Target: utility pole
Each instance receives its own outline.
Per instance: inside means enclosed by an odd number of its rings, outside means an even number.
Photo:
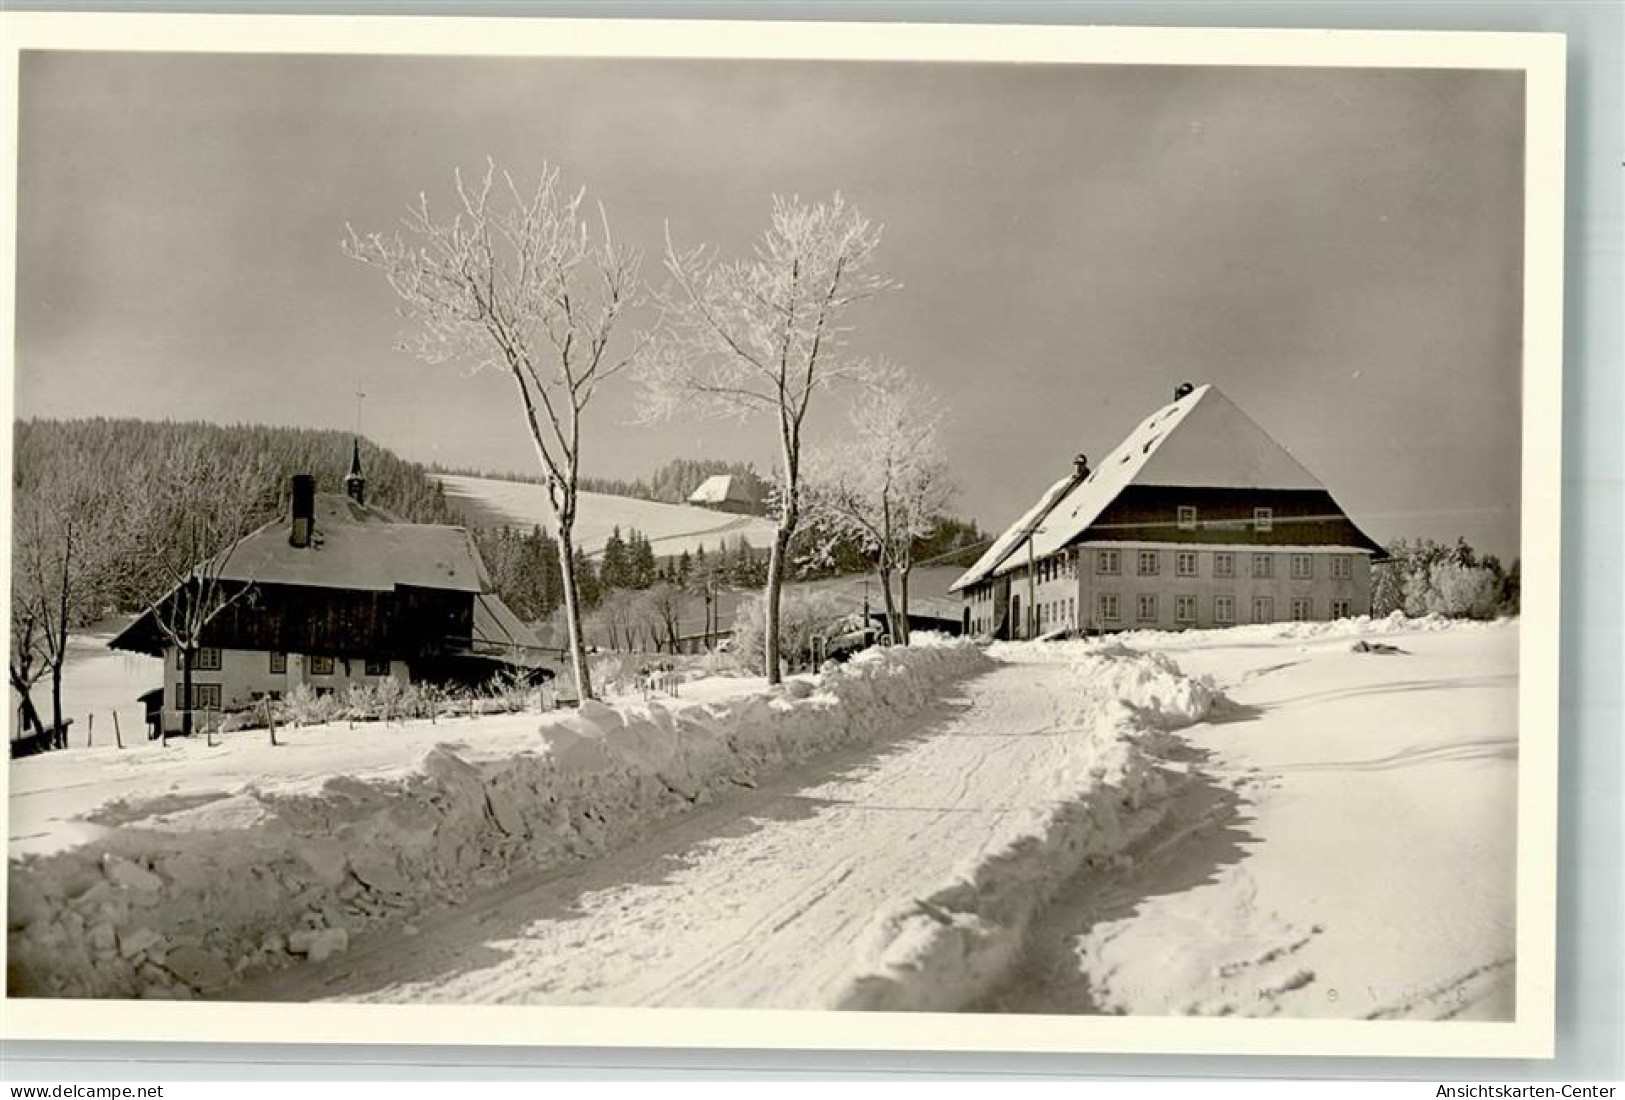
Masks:
[[[1036,635],[1036,576],[1034,554],[1034,537],[1039,529],[1035,527],[1029,531],[1027,536],[1029,604],[1026,610],[1027,614],[1027,624],[1026,635],[1030,638]]]

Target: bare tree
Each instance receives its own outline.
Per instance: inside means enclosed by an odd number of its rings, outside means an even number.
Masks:
[[[40,722],[29,689],[46,675],[50,678],[53,729],[63,728],[62,682],[71,631],[81,627],[96,606],[109,556],[105,491],[81,472],[43,481],[27,476],[17,477],[13,543],[12,608],[13,633],[11,683],[21,696],[25,719],[32,713],[36,733]]]
[[[19,578],[14,567],[10,619],[9,681],[19,700],[19,715],[22,726],[36,735],[43,735],[44,729],[32,696],[33,689],[44,676],[49,666],[43,648],[37,612],[32,602],[25,597],[17,582]]]
[[[581,602],[575,574],[574,529],[577,517],[583,414],[603,383],[635,361],[643,338],[612,352],[617,327],[639,294],[641,253],[613,242],[601,204],[596,235],[581,215],[585,191],[564,192],[557,169],[545,165],[536,188],[527,194],[489,162],[481,183],[466,188],[460,172],[455,175],[459,207],[449,220],[437,220],[423,195],[404,217],[405,237],[348,233],[344,253],[382,271],[418,330],[407,346],[426,362],[461,362],[504,372],[514,383],[526,428],[546,476],[549,503],[557,528],[564,599],[573,670],[580,698],[593,697],[583,635]]]
[[[667,238],[665,262],[671,283],[662,293],[663,336],[645,374],[645,415],[668,416],[681,409],[742,418],[765,415],[773,422],[779,454],[776,530],[767,572],[764,603],[765,671],[770,683],[780,682],[779,625],[781,591],[789,548],[799,520],[803,432],[814,395],[835,384],[866,376],[869,365],[848,355],[851,307],[890,287],[892,282],[869,270],[882,233],[837,193],[830,201],[811,204],[794,197],[773,199],[770,223],[749,259],[724,261],[704,245],[682,252]]]
[[[131,579],[144,590],[159,593],[146,607],[159,634],[180,654],[182,674],[182,733],[192,732],[192,673],[207,629],[225,610],[253,594],[254,580],[233,564],[241,540],[276,506],[275,473],[267,461],[210,449],[201,443],[192,443],[166,463],[157,476],[142,485],[145,500],[127,498],[125,533],[120,540],[143,575]]]
[[[851,411],[851,437],[809,454],[805,497],[807,509],[825,531],[856,542],[875,564],[892,637],[905,644],[909,639],[909,583],[917,544],[930,534],[954,494],[939,433],[946,413],[938,397],[903,369],[886,363]],[[893,597],[892,578],[899,580],[901,600]]]
[[[680,619],[684,604],[684,591],[678,584],[662,580],[642,592],[639,604],[645,626],[657,652],[663,648],[672,653],[677,653],[680,630]]]

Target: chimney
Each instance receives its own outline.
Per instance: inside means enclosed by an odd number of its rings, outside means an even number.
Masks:
[[[1194,385],[1189,382],[1183,382],[1178,385],[1174,391],[1174,400],[1178,401],[1191,394],[1194,390]]]
[[[1080,453],[1075,456],[1074,461],[1075,479],[1080,482],[1089,476],[1090,472],[1088,461],[1085,454]]]
[[[308,547],[312,540],[314,520],[315,478],[308,474],[296,474],[291,479],[290,485],[291,505],[290,545],[300,548]]]
[[[357,504],[364,504],[365,480],[362,474],[359,452],[359,438],[353,441],[352,465],[344,483],[347,495]]]

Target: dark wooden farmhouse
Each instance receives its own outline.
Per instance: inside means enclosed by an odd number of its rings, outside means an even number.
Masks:
[[[1069,476],[1056,482],[951,586],[963,599],[961,618],[968,631],[1003,638],[1024,638],[1065,631],[1192,628],[1287,620],[1326,620],[1370,613],[1372,561],[1383,559],[1382,547],[1359,529],[1317,479],[1216,387],[1184,385],[1094,469],[1079,455]]]
[[[149,610],[110,642],[110,647],[164,658],[165,677],[160,715],[166,729],[180,729],[184,710],[232,711],[266,698],[277,699],[304,682],[320,694],[391,678],[400,682],[479,686],[501,671],[519,671],[538,681],[554,675],[535,636],[497,596],[469,532],[461,527],[408,523],[367,502],[357,452],[343,494],[318,493],[309,474],[293,477],[291,515],[253,531],[228,552],[221,585],[244,591],[205,629],[193,666],[191,699],[183,699],[181,654],[164,635]],[[178,589],[165,597],[165,603],[182,597]]]

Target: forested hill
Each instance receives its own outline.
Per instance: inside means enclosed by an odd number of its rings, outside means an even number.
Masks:
[[[320,491],[340,492],[350,464],[353,436],[348,432],[250,424],[224,425],[209,423],[96,418],[79,420],[24,420],[15,424],[14,485],[53,484],[75,471],[110,485],[157,471],[184,451],[198,445],[245,460],[261,459],[276,475],[274,499],[285,500],[288,480],[294,473],[314,474]],[[369,501],[412,522],[459,523],[436,482],[426,476],[425,468],[361,439],[361,456]]]

